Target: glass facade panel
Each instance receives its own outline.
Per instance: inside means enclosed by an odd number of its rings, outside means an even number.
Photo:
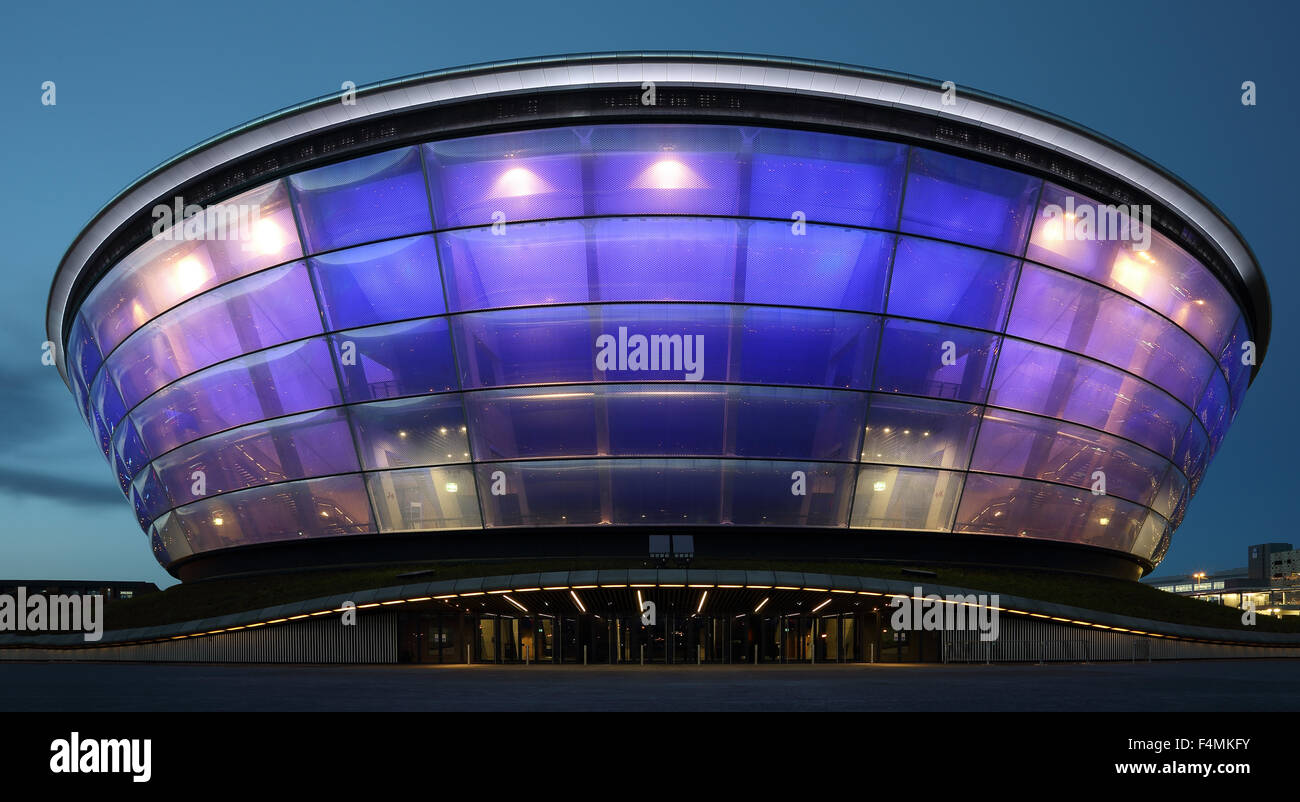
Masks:
[[[242,545],[297,540],[309,538],[364,534],[375,532],[362,476],[352,475],[303,480],[249,489],[210,498],[178,508],[174,513],[189,536],[191,547],[197,552]]]
[[[1141,507],[1113,496],[1095,497],[1088,491],[1040,482],[1005,477],[971,474],[966,477],[965,488],[956,518],[955,531],[982,534],[1006,535],[1070,542],[1127,552],[1131,550],[1148,513]]]
[[[1171,465],[1168,461],[1137,445],[1094,430],[1062,422],[1004,410],[989,409],[984,415],[970,468],[974,470],[1045,480],[1118,496],[1143,505],[1150,505]]]
[[[391,532],[478,528],[482,525],[475,488],[474,473],[469,467],[448,466],[369,473],[365,476],[381,532]]]
[[[262,348],[321,333],[321,324],[305,265],[296,263],[261,272],[215,289],[164,314],[135,332],[108,359],[108,371],[118,378],[126,404],[131,408],[150,394],[173,381],[217,362]]]
[[[886,322],[875,370],[875,390],[963,401],[982,402],[988,392],[989,376],[1001,339],[998,335],[914,321],[891,319]]]
[[[447,320],[441,317],[336,333],[329,337],[342,379],[344,397],[349,403],[447,391],[456,388],[455,366]]]
[[[314,257],[310,262],[320,293],[321,307],[330,330],[342,329],[442,314],[445,309],[436,245],[432,236],[420,236],[376,243]]]
[[[209,496],[253,486],[319,476],[358,471],[356,451],[342,410],[332,409],[257,423],[217,434],[182,446],[161,457],[155,464],[168,493],[180,505]]]
[[[1127,297],[1055,271],[1030,265],[1023,269],[1007,333],[1024,339],[1055,346],[1092,357],[1141,376],[1189,405],[1194,405],[1215,367],[1214,361],[1198,343],[1176,326],[1152,312],[1135,304]]]
[[[428,396],[350,406],[348,411],[363,465],[367,469],[384,469],[463,462],[469,461],[470,452],[463,401],[458,394]]]
[[[738,254],[737,299],[751,303],[878,312],[883,308],[883,292],[895,236],[881,232],[837,228],[809,224],[801,234],[795,234],[792,224],[756,221],[743,228],[744,252]]]
[[[375,154],[319,168],[291,176],[289,180],[308,252],[313,254],[353,245],[432,230],[428,195],[417,148],[409,147]]]
[[[159,455],[178,446],[216,432],[256,421],[339,404],[341,399],[325,340],[315,339],[274,348],[224,363],[187,377],[154,394],[132,412],[132,418],[155,454]]]
[[[1051,348],[1008,339],[1005,344],[987,403],[1078,423],[1115,434],[1138,443],[1167,458],[1172,457],[1178,440],[1191,416],[1191,411],[1161,390],[1113,368]]]
[[[995,166],[920,148],[913,147],[903,204],[901,226],[902,231],[1018,255],[1022,252],[1033,220],[1034,206],[1042,182],[1037,179]]]
[[[1003,329],[1012,288],[1016,278],[1018,262],[1011,258],[975,249],[908,237],[901,237],[895,254],[889,293],[889,314],[899,315],[996,331]]]
[[[862,465],[858,473],[851,525],[855,528],[948,531],[952,525],[954,511],[962,490],[963,474],[959,472],[869,465]]]
[[[976,430],[980,420],[980,406],[917,398],[906,398],[881,394],[871,394],[861,456],[863,462],[909,465],[924,467],[963,469],[967,467]]]
[[[1135,221],[1120,207],[1103,205],[1092,199],[1047,183],[1044,190],[1027,253],[1028,258],[1096,281],[1142,302],[1187,331],[1213,353],[1219,351],[1238,311],[1228,292],[1208,270],[1163,235],[1151,229],[1149,218]]]

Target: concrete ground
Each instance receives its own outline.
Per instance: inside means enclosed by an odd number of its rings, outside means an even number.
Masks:
[[[0,711],[111,711],[492,710],[680,710],[743,711],[798,710],[946,711],[950,710],[1275,711],[1300,711],[1300,660],[1227,660],[1143,663],[1028,665],[943,665],[717,666],[301,666],[73,663],[0,663]]]

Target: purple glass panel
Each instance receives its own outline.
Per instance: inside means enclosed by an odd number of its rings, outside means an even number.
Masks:
[[[124,488],[148,462],[149,455],[134,425],[127,419],[117,429],[114,436],[115,465],[118,471],[119,482]]]
[[[562,460],[509,463],[489,463],[475,465],[475,472],[485,527],[564,526],[608,524],[613,520],[608,492],[603,489],[597,462],[588,460]],[[504,476],[503,495],[490,492],[495,482],[493,474],[499,471]]]
[[[730,447],[726,453],[749,458],[797,459],[853,461],[858,455],[866,396],[860,393],[796,388],[734,387],[730,389],[729,434]]]
[[[1174,459],[1175,464],[1179,466],[1188,480],[1192,495],[1196,492],[1207,468],[1209,456],[1209,443],[1204,429],[1198,420],[1192,419],[1179,443],[1177,453]]]
[[[127,409],[123,402],[114,382],[109,377],[109,371],[101,371],[91,388],[91,399],[93,408],[97,414],[101,423],[110,434],[126,413]]]
[[[865,389],[869,383],[871,361],[875,355],[880,321],[876,316],[852,313],[763,307],[752,307],[744,310],[740,352],[733,355],[733,380],[749,383],[805,385]]]
[[[1217,452],[1225,434],[1229,423],[1229,404],[1228,387],[1222,373],[1216,369],[1213,373],[1210,382],[1196,408],[1197,417],[1205,425],[1209,438],[1211,455]]]
[[[192,217],[190,221],[164,231],[125,257],[89,294],[82,310],[102,353],[109,353],[129,335],[149,320],[194,295],[249,273],[299,258],[302,252],[284,184],[278,181],[250,191],[209,209],[213,211]]]
[[[470,454],[463,402],[459,394],[445,394],[350,406],[348,412],[357,440],[364,469],[397,468],[469,461]]]
[[[979,406],[918,398],[906,398],[871,393],[861,457],[862,461],[941,468],[966,468],[970,457],[971,448],[980,419]]]
[[[902,212],[901,231],[987,248],[1017,255],[1021,253],[1027,238],[1041,181],[1026,175],[975,161],[913,147]]]
[[[1104,477],[1103,493],[1118,496],[1142,505],[1150,505],[1171,465],[1168,461],[1141,447],[1110,435],[1067,423],[1004,410],[987,409],[971,463],[972,470],[1045,480],[1081,488],[1090,492],[1098,484],[1094,474],[1100,471]]]
[[[778,461],[725,461],[724,509],[721,522],[750,526],[824,527],[847,527],[856,471],[853,465]],[[806,492],[797,495],[791,491],[798,482]]]
[[[594,456],[598,454],[599,428],[596,418],[597,388],[586,386],[552,387],[553,388],[489,391],[466,394],[465,403],[473,440],[473,452],[479,460],[568,456]]]
[[[1148,220],[1135,227],[1129,216],[1091,199],[1049,184],[1045,188],[1027,254],[1029,258],[1097,281],[1141,301],[1182,327],[1214,353],[1219,350],[1238,311],[1228,292],[1211,272],[1165,236],[1150,229]]]
[[[726,381],[732,310],[725,307],[707,306],[620,305],[604,307],[523,309],[461,315],[453,318],[454,336],[465,387],[480,387],[596,381]]]
[[[470,467],[451,466],[388,471],[366,474],[366,481],[378,521],[379,531],[384,532],[478,528],[482,526],[475,485],[475,477]]]
[[[753,148],[750,194],[750,215],[791,220],[796,213],[801,213],[804,220],[828,222],[877,228],[894,228],[898,220],[900,198],[907,151],[904,145],[826,133],[772,129],[759,129]]]
[[[320,333],[322,329],[305,265],[300,262],[261,272],[215,289],[172,310],[139,329],[108,358],[108,369],[119,381],[128,407],[133,407],[150,394],[174,380],[234,356]]]
[[[927,240],[904,237],[899,239],[890,284],[888,310],[890,314],[956,324],[994,331],[1002,331],[1018,264],[1017,260],[980,250]]]
[[[168,513],[155,522],[152,531],[151,542],[156,558],[160,564],[166,566],[178,560],[189,556],[193,553],[186,535],[177,516],[172,513]]]
[[[862,465],[859,470],[853,504],[851,526],[856,528],[899,530],[949,531],[963,484],[963,473],[952,471]]]
[[[143,517],[142,528],[169,509],[172,505],[167,493],[155,470],[150,466],[137,476],[132,487],[132,498],[138,505],[138,514]]]
[[[886,323],[875,370],[874,389],[879,390],[963,401],[983,401],[988,389],[989,374],[1001,340],[997,335],[908,320],[888,319]]]
[[[987,403],[1078,423],[1112,433],[1141,444],[1167,458],[1174,455],[1175,445],[1191,417],[1191,411],[1157,388],[1108,366],[1054,349],[1007,338]]]
[[[1254,352],[1253,343],[1248,346],[1248,334],[1244,316],[1238,318],[1219,357],[1219,364],[1228,381],[1231,400],[1232,418],[1241,407],[1245,392],[1250,383],[1252,366],[1245,363],[1247,358]]]
[[[249,489],[207,499],[176,509],[175,514],[187,532],[195,552],[251,544],[374,532],[368,498],[360,474],[298,481]]]
[[[357,457],[343,413],[338,410],[327,410],[262,422],[228,431],[181,446],[158,459],[155,466],[171,497],[179,504],[185,504],[203,497],[259,485],[359,470]],[[194,472],[201,472],[204,481],[201,486],[195,485]]]
[[[490,227],[443,232],[438,236],[443,268],[446,278],[448,302],[452,311],[458,311],[531,305],[586,302],[591,299],[586,229],[597,224],[591,221],[558,221],[510,225],[504,235],[497,235]]]
[[[788,306],[804,306],[875,312],[882,309],[884,286],[894,241],[893,234],[808,224],[803,234],[795,235],[789,223],[755,222],[748,225],[745,242],[747,247],[743,264],[743,301]]]
[[[66,361],[68,373],[78,375],[83,384],[90,385],[102,361],[102,357],[87,325],[79,313],[75,318],[68,337],[68,353]]]
[[[1159,488],[1150,506],[1156,511],[1167,518],[1172,517],[1179,508],[1185,506],[1188,499],[1189,486],[1184,475],[1178,466],[1171,466],[1166,472]]]
[[[735,275],[740,225],[737,221],[684,218],[661,218],[652,220],[620,219],[599,221],[594,225],[593,236],[598,268],[598,298],[603,301],[658,301],[677,300],[731,302],[735,296]]]
[[[1088,491],[1021,479],[971,474],[966,477],[965,488],[956,518],[954,531],[982,534],[1006,535],[1078,543],[1127,552],[1133,545],[1147,514],[1144,508],[1113,496],[1095,497]]]
[[[576,217],[584,215],[582,155],[588,148],[575,129],[549,129],[543,130],[497,134],[431,143],[423,147],[438,228],[485,225],[495,222],[494,215],[506,223],[547,218]]]
[[[175,447],[207,435],[255,421],[340,404],[338,383],[329,360],[328,347],[322,338],[278,347],[220,364],[185,378],[153,395],[131,413],[152,453],[159,455]]]
[[[741,206],[740,179],[745,165],[742,154],[747,149],[739,128],[727,126],[659,125],[612,125],[594,127],[590,136],[593,162],[592,184],[587,187],[591,209],[586,213],[600,215],[681,214],[736,216],[746,213]]]
[[[359,158],[297,174],[289,179],[308,251],[312,254],[372,241],[432,230],[428,195],[417,148],[408,147]]]
[[[1052,270],[1026,264],[1020,279],[1007,333],[1025,339],[1052,345],[1089,356],[1135,373],[1166,390],[1189,406],[1194,405],[1215,367],[1213,359],[1194,339],[1173,324],[1122,295]]]
[[[330,336],[344,386],[344,397],[348,403],[446,391],[456,388],[455,368],[448,324],[445,318],[434,318],[341,332]]]
[[[332,330],[442,314],[445,309],[435,241],[431,235],[381,242],[315,257],[309,260],[319,288],[325,319]]]

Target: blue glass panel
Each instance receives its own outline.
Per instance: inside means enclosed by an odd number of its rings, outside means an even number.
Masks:
[[[138,475],[133,484],[132,494],[133,500],[138,506],[138,512],[143,518],[142,527],[146,527],[149,522],[161,515],[172,506],[171,502],[155,470],[151,466]]]
[[[581,155],[587,147],[575,129],[548,129],[535,131],[515,132],[435,142],[424,146],[435,217],[440,228],[491,224],[499,220],[509,223],[546,218],[583,216],[584,208]]]
[[[486,387],[525,384],[606,381],[726,381],[732,310],[728,308],[702,305],[621,305],[604,307],[523,309],[460,315],[453,318],[454,335],[464,387]]]
[[[808,225],[803,234],[794,234],[790,223],[754,222],[747,227],[745,258],[743,264],[743,300],[752,303],[817,307],[875,312],[882,309],[884,286],[895,236],[879,232]]]
[[[851,527],[857,528],[899,530],[950,531],[953,517],[962,490],[963,474],[959,472],[916,468],[863,465],[859,469],[852,511]]]
[[[861,393],[797,388],[733,387],[730,393],[730,410],[728,414],[728,454],[752,458],[835,460],[855,460],[860,445],[866,397]]]
[[[366,474],[366,480],[381,532],[422,531],[450,529],[480,528],[482,524],[476,492],[474,475],[470,467],[448,466],[373,473]]]
[[[662,460],[656,459],[611,460],[601,464],[603,477],[608,482],[615,524],[718,524],[721,520],[724,461],[701,459]]]
[[[1156,387],[1116,369],[1069,353],[1008,338],[1004,344],[988,403],[1091,426],[1134,441],[1168,458],[1173,457],[1176,444],[1192,415],[1190,410]]]
[[[102,371],[97,377],[91,389],[91,396],[93,407],[98,415],[101,422],[110,433],[126,413],[126,409],[114,382],[108,378],[108,371]]]
[[[736,221],[684,218],[660,218],[651,220],[622,219],[601,221],[595,224],[593,236],[598,268],[598,294],[601,301],[649,301],[680,300],[730,302],[735,296],[735,276],[740,226]]]
[[[803,219],[877,228],[894,228],[897,223],[907,147],[899,144],[818,132],[759,129],[753,143],[750,215],[790,220],[795,213],[802,213]]]
[[[482,460],[568,456],[598,456],[598,426],[596,418],[597,390],[589,385],[540,389],[502,390],[466,394],[465,401],[476,458]]]
[[[447,321],[442,317],[341,332],[330,336],[344,385],[344,397],[348,403],[446,391],[456,388],[455,367]]]
[[[459,394],[447,394],[430,397],[420,397],[351,406],[348,411],[357,440],[364,469],[397,468],[469,461],[470,454],[463,402]]]
[[[590,206],[588,213],[600,215],[632,215],[658,213],[732,216],[744,214],[740,191],[745,145],[739,128],[727,126],[657,125],[614,125],[593,127],[590,136],[593,162],[591,183],[587,188]]]
[[[255,421],[340,404],[338,382],[331,365],[327,346],[322,338],[270,349],[223,363],[182,379],[153,395],[131,413],[149,449],[157,456],[179,445],[219,431]]]
[[[1238,318],[1219,357],[1219,364],[1228,381],[1230,393],[1232,414],[1234,418],[1242,403],[1246,389],[1249,385],[1252,367],[1246,363],[1247,356],[1254,351],[1253,347],[1248,347],[1248,333],[1244,316]]]
[[[436,243],[431,235],[377,243],[315,257],[310,262],[319,288],[324,314],[330,330],[443,314],[445,310]]]
[[[1191,493],[1196,493],[1208,464],[1209,452],[1209,445],[1206,433],[1198,420],[1193,419],[1187,426],[1184,434],[1180,441],[1174,461],[1183,471],[1189,482]]]
[[[77,314],[68,335],[68,352],[66,360],[66,367],[69,374],[76,373],[87,386],[92,383],[94,375],[102,361],[102,357],[89,328],[81,315]]]
[[[853,497],[855,470],[853,465],[807,462],[729,461],[724,464],[726,483],[723,490],[724,509],[721,522],[750,526],[829,527],[844,527],[848,525],[849,507]]]
[[[1027,264],[1021,275],[1007,333],[1024,339],[1055,346],[1087,355],[1137,374],[1171,393],[1189,406],[1193,405],[1215,368],[1213,359],[1192,337],[1168,321],[1120,294],[1053,270]]]
[[[128,418],[117,429],[114,436],[114,452],[117,458],[116,463],[119,475],[119,482],[125,487],[148,462],[149,458],[148,452],[133,423]]]
[[[1151,507],[1162,515],[1168,518],[1172,517],[1180,507],[1185,507],[1190,489],[1183,472],[1175,465],[1171,465],[1164,476],[1159,489],[1152,500]]]
[[[733,380],[749,383],[805,385],[864,389],[869,386],[871,363],[875,354],[879,333],[879,319],[874,316],[853,313],[762,307],[744,309],[740,354],[733,356]]]
[[[910,166],[903,206],[901,228],[904,232],[924,235],[1018,255],[1022,253],[1033,219],[1034,207],[1041,181],[1023,174],[975,161],[914,147],[911,152]]]
[[[956,324],[994,331],[1002,331],[1018,264],[1017,260],[984,251],[927,240],[904,237],[899,239],[889,290],[888,310],[890,314]]]
[[[448,303],[452,311],[459,311],[529,305],[585,302],[591,299],[586,229],[596,224],[590,221],[558,221],[511,225],[498,235],[491,227],[442,232],[438,237],[447,286]]]
[[[600,472],[595,462],[588,460],[562,460],[510,463],[491,463],[474,465],[485,527],[556,526],[591,525],[612,522],[607,492],[603,491]],[[494,485],[505,492],[492,493]]]
[[[151,543],[156,557],[160,564],[165,566],[189,556],[193,553],[186,535],[177,516],[172,513],[168,513],[154,523],[152,530]]]
[[[417,149],[409,147],[358,158],[291,176],[289,180],[308,252],[312,254],[347,246],[431,230],[429,199]]]
[[[997,335],[915,321],[891,319],[886,322],[875,370],[874,389],[879,390],[963,401],[983,401],[988,389],[989,373],[998,349],[1000,339]]]
[[[881,394],[871,394],[861,458],[862,462],[874,462],[940,468],[965,468],[968,464],[975,433],[980,421],[979,406],[918,398],[907,398]]]

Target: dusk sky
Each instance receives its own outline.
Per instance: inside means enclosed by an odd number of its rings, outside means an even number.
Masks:
[[[1295,422],[1297,322],[1292,313],[1300,288],[1294,257],[1297,171],[1293,140],[1300,127],[1293,40],[1299,16],[1291,3],[1156,2],[1079,4],[931,2],[789,2],[526,3],[340,3],[322,0],[305,9],[229,0],[215,5],[103,4],[7,4],[0,25],[2,131],[7,290],[0,297],[0,489],[0,577],[174,581],[159,567],[57,371],[40,362],[47,294],[59,260],[78,232],[116,193],[167,157],[245,121],[340,88],[469,63],[572,52],[659,50],[734,51],[844,62],[948,80],[1036,106],[1106,134],[1173,171],[1221,209],[1251,244],[1270,284],[1275,320],[1268,357],[1171,546],[1161,574],[1244,566],[1248,543],[1299,540],[1292,525],[1299,496],[1288,466],[1300,448]],[[1241,105],[1242,81],[1257,84],[1257,106]],[[57,84],[57,106],[41,105],[41,84]]]

